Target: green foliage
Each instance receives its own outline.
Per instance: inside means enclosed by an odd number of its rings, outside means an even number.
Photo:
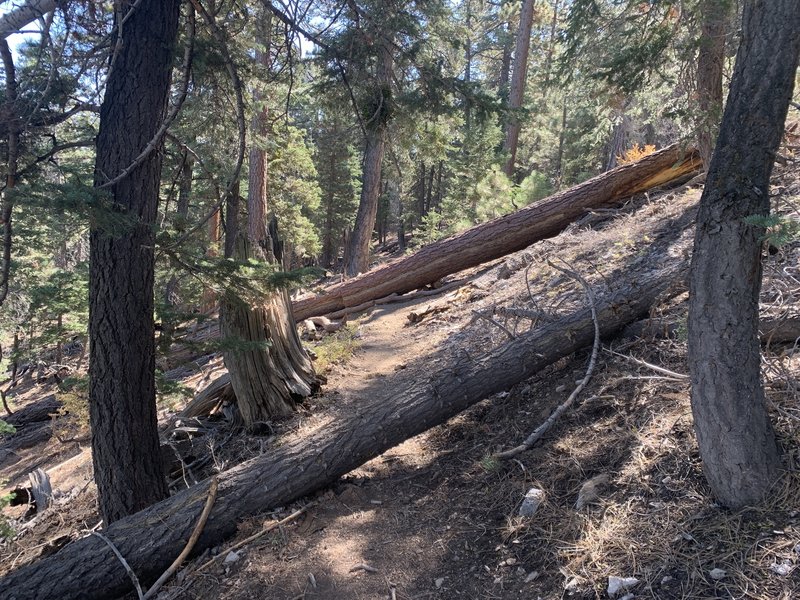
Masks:
[[[744,222],[765,229],[765,234],[760,238],[771,245],[779,248],[800,239],[800,222],[793,218],[781,215],[773,214],[764,216],[760,215],[753,215],[746,218]]]
[[[16,433],[16,428],[8,423],[0,419],[0,435],[8,435]]]
[[[354,355],[360,345],[358,335],[357,325],[350,323],[340,330],[330,335],[325,336],[321,341],[314,349],[317,356],[315,363],[315,367],[317,371],[322,372],[328,371],[335,365],[344,363]]]
[[[14,498],[14,493],[10,493],[6,494],[0,494],[0,539],[11,539],[16,533],[10,524],[8,520],[2,513],[3,509],[9,505]],[[5,481],[0,482],[1,483],[5,484]]]

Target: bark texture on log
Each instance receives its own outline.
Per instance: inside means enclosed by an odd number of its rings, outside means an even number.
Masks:
[[[355,306],[394,293],[400,294],[420,288],[445,276],[483,263],[522,249],[537,241],[556,235],[590,209],[612,206],[623,199],[698,171],[702,162],[694,150],[685,151],[677,146],[671,146],[632,164],[622,166],[518,211],[476,226],[449,238],[426,246],[410,257],[397,260],[357,278],[333,287],[321,296],[300,300],[294,303],[294,317],[298,321]]]
[[[594,325],[589,308],[584,308],[521,336],[476,359],[459,352],[434,377],[420,378],[410,371],[399,375],[396,388],[404,393],[388,397],[379,396],[365,402],[362,410],[353,418],[337,422],[309,437],[291,440],[272,451],[236,467],[221,475],[215,505],[196,547],[196,553],[235,533],[238,520],[278,505],[284,505],[325,486],[388,449],[443,422],[491,394],[505,390],[540,371],[553,362],[592,343],[594,336]],[[57,598],[109,598],[130,591],[131,583],[124,569],[103,542],[90,535],[69,545],[55,555],[18,570],[0,581],[0,587],[8,599]],[[202,509],[210,485],[207,481],[130,517],[114,523],[105,531],[144,584],[155,580],[182,549]],[[607,278],[615,287],[599,296],[596,307],[603,335],[611,335],[631,321],[647,313],[654,301],[663,297],[685,273],[685,259],[664,259],[672,242],[678,239],[691,219],[684,219],[682,224],[668,223],[647,254],[635,260],[629,267]]]

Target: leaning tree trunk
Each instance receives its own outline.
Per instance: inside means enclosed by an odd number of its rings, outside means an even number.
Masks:
[[[697,172],[701,163],[695,151],[684,151],[675,145],[648,156],[636,163],[620,167],[516,212],[473,227],[454,236],[426,246],[412,256],[397,260],[354,280],[332,287],[325,294],[294,302],[294,315],[297,321],[355,306],[395,293],[401,294],[433,283],[445,276],[489,261],[522,249],[539,240],[556,235],[576,219],[591,209],[615,205],[622,199]]]
[[[155,353],[153,302],[155,227],[162,162],[161,153],[157,148],[129,175],[110,187],[109,204],[130,219],[121,232],[104,230],[96,218],[90,234],[90,391],[90,415],[94,471],[101,513],[106,524],[140,510],[168,495],[162,464],[158,437],[154,379]],[[179,0],[145,0],[126,18],[124,43],[113,44],[116,55],[101,108],[94,184],[100,186],[127,168],[151,143],[165,116],[180,4]]]
[[[309,396],[318,386],[311,361],[301,344],[294,323],[288,290],[276,290],[252,306],[231,291],[226,294],[221,307],[220,327],[223,338],[231,341],[232,349],[223,353],[239,411],[246,427],[251,428],[260,422],[291,414],[297,401]],[[249,160],[247,236],[236,234],[235,259],[242,261],[253,259],[281,264],[276,235],[270,236],[267,230],[267,155],[261,144],[268,133],[268,115],[266,105],[258,108],[251,124],[252,138]],[[263,67],[269,68],[269,44],[270,12],[259,35],[266,50],[256,50],[256,58]],[[256,104],[262,103],[263,99],[256,91],[254,95]]]
[[[701,21],[701,33],[698,52],[697,70],[698,114],[696,121],[699,152],[707,170],[710,164],[723,107],[723,68],[724,64],[726,36],[732,4],[731,0],[702,0],[698,9]]]
[[[478,358],[459,352],[447,368],[428,378],[400,375],[394,388],[402,391],[367,399],[353,419],[338,421],[308,437],[292,440],[220,475],[217,497],[194,552],[216,545],[237,531],[237,521],[292,501],[324,487],[388,449],[443,422],[481,400],[530,377],[561,358],[593,343],[594,324],[588,307],[525,334]],[[20,600],[35,598],[83,599],[115,597],[131,590],[129,575],[103,541],[89,535],[65,547],[56,555],[20,569],[0,581],[0,587],[8,596]],[[143,583],[154,581],[182,550],[207,497],[207,482],[182,492],[141,513],[115,524],[105,532]],[[684,278],[685,262],[680,252],[669,253],[672,241],[680,239],[681,227],[665,228],[665,237],[653,243],[649,252],[610,280],[613,289],[598,299],[596,307],[602,335],[612,335],[630,321],[648,313],[651,305]]]
[[[366,143],[363,162],[362,188],[359,205],[353,232],[350,239],[345,271],[348,276],[354,276],[366,271],[369,265],[370,245],[377,214],[381,185],[381,168],[386,141],[388,120],[390,116],[392,70],[393,58],[387,42],[383,42],[379,50],[378,65],[376,76],[375,102],[366,127]]]
[[[749,217],[769,214],[769,184],[774,158],[781,138],[800,55],[800,3],[796,0],[774,0],[770,2],[747,2],[744,10],[742,38],[728,100],[701,201],[691,270],[689,317],[689,360],[692,384],[692,408],[705,475],[717,499],[728,507],[740,507],[763,499],[776,479],[781,467],[773,430],[765,406],[765,397],[760,377],[760,352],[758,334],[758,304],[761,281],[761,240],[765,229],[747,221]]]
[[[521,129],[521,121],[517,112],[522,108],[526,83],[531,32],[534,14],[535,0],[524,0],[520,16],[520,23],[516,39],[514,54],[514,63],[508,105],[511,115],[507,124],[505,144],[504,148],[508,155],[504,170],[507,176],[512,177],[514,173],[519,136]]]

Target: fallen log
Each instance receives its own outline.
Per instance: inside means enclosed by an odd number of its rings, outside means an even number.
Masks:
[[[486,397],[506,389],[531,376],[552,363],[592,343],[595,329],[588,307],[517,337],[483,356],[473,357],[467,352],[457,352],[430,377],[417,377],[414,372],[402,371],[393,390],[404,390],[399,395],[373,398],[351,419],[341,420],[310,436],[298,437],[220,475],[216,501],[194,552],[216,545],[236,532],[238,521],[276,506],[286,504],[331,484],[335,480],[392,447],[443,422]],[[113,598],[131,590],[131,582],[125,570],[103,540],[88,536],[69,544],[53,556],[14,571],[0,581],[3,598],[21,600],[40,598]],[[205,503],[210,485],[207,481],[110,525],[104,532],[143,583],[153,582],[181,552]],[[679,278],[685,277],[686,260],[669,258],[664,248],[672,242],[659,239],[651,246],[650,251],[625,269],[608,277],[613,288],[605,293],[597,292],[596,309],[603,336],[613,334],[630,322],[645,315],[656,300],[664,299]],[[665,228],[672,240],[680,237],[680,227],[672,224]]]
[[[629,324],[621,333],[622,337],[631,338],[635,337],[647,339],[674,339],[680,337],[682,331],[685,337],[686,322],[671,318],[648,318]],[[759,335],[762,345],[794,344],[800,337],[800,317],[795,316],[787,317],[765,317],[760,319],[759,326]]]
[[[518,211],[476,226],[449,238],[427,245],[411,256],[393,261],[378,269],[332,287],[320,296],[297,300],[293,305],[294,318],[298,321],[361,305],[393,293],[401,294],[420,288],[445,276],[483,263],[522,249],[537,241],[556,235],[590,210],[616,205],[621,200],[699,171],[702,163],[696,151],[673,145],[632,164],[619,167]]]

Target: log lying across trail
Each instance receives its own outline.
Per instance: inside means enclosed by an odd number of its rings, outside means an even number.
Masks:
[[[311,436],[290,440],[267,453],[220,474],[216,501],[194,552],[219,544],[225,538],[235,534],[238,521],[299,498],[330,485],[335,480],[392,447],[443,422],[490,395],[507,389],[561,358],[593,343],[594,326],[588,306],[517,337],[485,355],[473,357],[466,352],[453,352],[452,358],[443,358],[438,372],[421,378],[413,367],[397,375],[396,394],[364,401],[357,415],[338,421]],[[0,595],[4,600],[44,598],[112,598],[132,590],[130,578],[109,547],[95,536],[87,536],[68,545],[56,554],[11,573],[0,581]],[[155,580],[182,550],[205,503],[210,485],[207,481],[110,525],[104,532],[145,585]],[[629,266],[608,277],[612,290],[597,293],[596,311],[603,335],[615,333],[628,323],[647,314],[652,304],[664,296],[685,273],[686,259],[670,258],[665,249],[671,242],[663,236]],[[677,240],[683,227],[671,223],[663,235]]]
[[[556,235],[589,210],[612,206],[631,196],[699,172],[702,163],[697,152],[673,145],[632,164],[622,166],[515,212],[476,226],[449,238],[428,245],[409,257],[399,259],[354,279],[332,287],[322,295],[296,301],[292,307],[297,321],[359,305],[393,293],[402,294],[433,283],[445,276],[501,257],[525,248],[535,242]]]

